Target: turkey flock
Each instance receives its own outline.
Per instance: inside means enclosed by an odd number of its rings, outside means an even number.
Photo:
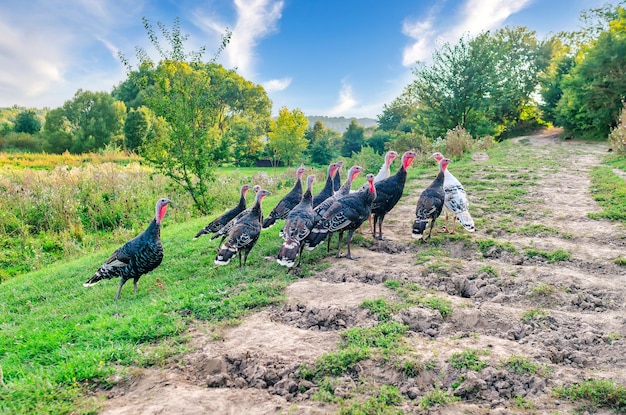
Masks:
[[[305,166],[296,169],[296,180],[293,187],[279,201],[265,218],[262,205],[263,199],[271,193],[259,186],[243,185],[240,190],[240,198],[237,205],[214,219],[196,234],[194,239],[210,234],[212,239],[220,238],[214,262],[215,266],[227,265],[237,255],[240,267],[245,266],[250,253],[257,242],[262,231],[278,223],[283,225],[278,235],[283,239],[276,256],[277,263],[290,269],[298,267],[304,250],[310,251],[326,240],[326,250],[330,253],[330,244],[333,234],[338,233],[337,257],[343,257],[341,246],[345,233],[346,243],[346,258],[354,260],[359,259],[351,254],[351,242],[355,231],[361,228],[367,220],[373,239],[383,240],[383,224],[385,217],[396,205],[402,196],[407,178],[407,171],[416,156],[414,151],[406,151],[401,158],[401,164],[396,173],[391,175],[391,165],[398,154],[389,150],[377,175],[366,174],[366,183],[357,190],[352,190],[352,182],[365,170],[360,166],[352,166],[348,171],[345,181],[341,184],[340,173],[343,162],[331,163],[328,167],[324,186],[317,194],[313,194],[314,175],[307,176],[305,190],[301,179],[306,171]],[[469,204],[465,190],[457,178],[448,171],[449,160],[437,151],[432,156],[438,163],[439,171],[432,183],[421,193],[417,202],[412,230],[412,237],[427,241],[430,237],[436,220],[444,211],[445,217],[445,232],[455,233],[457,219],[468,232],[475,232],[475,225],[468,210]],[[140,277],[158,267],[163,260],[163,248],[160,237],[160,226],[168,206],[173,203],[168,198],[160,198],[156,204],[154,218],[143,232],[117,249],[83,285],[89,287],[104,279],[121,278],[114,300],[119,298],[123,286],[128,280],[133,279],[135,295]],[[251,187],[255,193],[255,200],[252,207],[247,207],[246,196]]]

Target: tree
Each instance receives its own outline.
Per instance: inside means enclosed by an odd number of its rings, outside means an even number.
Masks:
[[[214,61],[231,37],[229,31],[222,39],[222,44],[215,56],[207,63],[202,62],[203,48],[197,52],[185,53],[183,44],[188,37],[180,32],[179,20],[175,19],[173,29],[169,30],[160,23],[158,25],[164,38],[170,43],[171,50],[164,50],[150,23],[144,18],[144,26],[153,45],[161,57],[159,64],[154,64],[143,49],[138,49],[139,70],[134,72],[125,57],[119,56],[129,70],[129,78],[133,79],[145,105],[152,111],[158,120],[142,145],[142,155],[160,171],[189,193],[197,210],[207,214],[214,202],[215,192],[210,192],[209,185],[215,179],[213,168],[216,164],[232,156],[232,137],[227,134],[234,133],[242,118],[248,120],[253,135],[260,136],[265,132],[270,119],[271,103],[263,88],[243,79],[234,71],[225,69]],[[123,88],[128,93],[128,99],[132,99],[132,88]]]
[[[36,134],[41,130],[42,126],[41,120],[37,116],[34,110],[24,110],[18,114],[15,120],[14,129],[13,127],[14,132],[21,133]]]
[[[73,153],[81,153],[93,151],[104,148],[105,146],[123,136],[123,125],[126,111],[123,103],[116,101],[107,92],[92,92],[79,89],[71,100],[66,101],[61,108],[48,112],[44,129],[44,137],[49,144],[44,144],[44,148],[48,147],[55,149],[51,151],[62,152],[68,150]],[[48,124],[49,116],[51,122]]]
[[[311,162],[315,164],[327,165],[338,155],[337,146],[341,139],[340,134],[336,131],[331,129],[327,129],[321,120],[315,122],[312,128],[307,129],[305,136],[309,142],[308,147],[308,152]]]
[[[574,65],[568,74],[563,75],[560,83],[562,94],[556,107],[556,122],[573,135],[592,138],[606,139],[612,128],[616,125],[622,105],[626,97],[626,9],[617,6],[614,13],[609,13],[604,9],[599,9],[603,16],[611,16],[615,18],[606,24],[607,29],[599,34],[597,38],[588,44],[581,46],[575,57]]]
[[[308,123],[307,119],[301,110],[297,108],[290,112],[286,107],[282,107],[276,120],[271,122],[271,130],[268,134],[269,139],[268,144],[271,151],[275,152],[277,160],[282,160],[286,165],[291,166],[294,161],[300,161],[303,153],[307,147],[308,143],[304,136]]]
[[[364,135],[364,129],[362,126],[358,125],[356,119],[352,119],[346,130],[342,136],[343,139],[343,143],[341,151],[341,155],[345,157],[351,157],[353,153],[359,153],[361,149],[365,142]]]
[[[149,111],[146,107],[140,107],[137,109],[130,109],[126,117],[124,125],[124,137],[125,135],[124,145],[127,150],[133,151],[137,151],[144,142],[148,134],[150,127],[150,121],[151,115]]]
[[[368,139],[366,140],[366,144],[374,150],[378,154],[383,154],[385,151],[386,142],[387,143],[393,138],[392,133],[381,129],[376,129]]]
[[[227,130],[224,135],[226,140],[232,147],[232,155],[237,166],[251,166],[259,158],[263,151],[264,145],[262,138],[259,134],[254,124],[248,119],[241,117],[237,117],[230,122]]]
[[[378,127],[380,130],[387,131],[402,130],[405,123],[417,109],[417,103],[412,99],[411,95],[405,91],[390,104],[391,105],[384,104],[382,113],[378,117]]]

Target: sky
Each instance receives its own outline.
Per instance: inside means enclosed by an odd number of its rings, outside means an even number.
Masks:
[[[79,89],[96,92],[109,92],[126,78],[126,70],[119,56],[119,52],[136,66],[136,47],[144,48],[155,62],[160,58],[151,45],[141,18],[146,18],[159,35],[159,22],[170,30],[178,17],[181,31],[188,36],[185,51],[198,51],[205,46],[207,62],[214,55],[226,30],[232,31],[232,39],[217,61],[252,82],[263,86],[272,102],[272,111],[275,116],[280,108],[299,109],[306,115],[378,118],[385,104],[390,104],[413,79],[411,71],[419,60],[428,64],[433,51],[446,42],[456,43],[460,37],[508,26],[525,26],[535,31],[540,40],[560,31],[571,31],[580,28],[580,11],[608,4],[617,5],[617,0],[259,0],[1,0],[0,5],[0,107],[56,108],[71,100]],[[160,36],[159,44],[168,50],[169,43]]]

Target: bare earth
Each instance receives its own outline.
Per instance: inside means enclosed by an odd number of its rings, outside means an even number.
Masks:
[[[417,244],[410,236],[415,204],[421,191],[435,176],[407,182],[408,193],[385,219],[384,235],[391,241],[369,242],[369,236],[352,251],[361,257],[360,262],[328,257],[331,266],[311,277],[300,279],[286,289],[286,304],[250,315],[238,326],[217,329],[199,321],[189,332],[192,351],[161,368],[137,369],[110,390],[100,392],[105,400],[102,414],[334,414],[340,407],[312,399],[318,387],[295,376],[300,366],[338,348],[341,330],[377,324],[374,316],[359,306],[366,299],[398,300],[396,293],[382,284],[387,279],[409,281],[453,303],[453,313],[443,320],[438,311],[417,306],[400,311],[393,319],[411,327],[406,343],[414,357],[435,367],[410,377],[381,361],[363,361],[356,374],[344,376],[335,391],[336,396],[353,397],[360,386],[353,379],[376,386],[395,385],[405,396],[399,409],[406,413],[454,414],[571,413],[574,406],[553,396],[551,388],[586,379],[609,379],[626,385],[625,268],[611,262],[626,253],[626,232],[624,227],[610,222],[588,219],[587,214],[600,209],[590,196],[588,170],[599,163],[607,150],[604,144],[588,144],[558,140],[558,130],[548,130],[540,134],[517,139],[519,146],[539,157],[561,161],[558,169],[541,169],[530,172],[534,185],[526,197],[533,206],[526,217],[511,217],[513,227],[537,223],[559,231],[530,237],[485,226],[470,236],[472,240],[489,239],[511,243],[520,253],[514,254],[495,247],[484,254],[462,242],[446,244],[448,270],[442,273],[432,272],[427,263],[416,265],[416,254],[428,248],[428,244]],[[479,372],[466,372],[460,385],[450,386],[459,379],[459,370],[449,366],[450,354],[468,349],[490,351],[481,357],[490,365]],[[461,402],[424,411],[418,408],[420,399],[436,385],[462,398]],[[521,374],[502,368],[502,361],[517,355],[550,369],[548,374]],[[561,248],[573,255],[570,260],[555,263],[523,255],[523,248],[530,247],[549,252]],[[475,193],[466,185],[474,218],[481,218],[480,191]],[[539,308],[547,312],[543,319],[524,322],[521,317],[526,310]],[[487,155],[475,152],[474,159],[482,171],[491,171]],[[514,404],[517,395],[532,403],[534,408],[523,410]],[[479,270],[487,265],[498,271],[497,277]],[[441,234],[442,217],[434,230]]]

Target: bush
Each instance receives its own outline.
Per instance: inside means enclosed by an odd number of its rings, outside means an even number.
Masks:
[[[616,127],[612,129],[609,135],[608,139],[608,143],[611,149],[618,153],[622,154],[626,154],[626,111],[623,110],[626,108],[626,104],[625,102],[622,109],[620,112],[620,116]]]
[[[448,157],[453,157],[458,158],[473,148],[474,144],[473,140],[471,136],[464,128],[458,126],[453,129],[448,131],[446,135],[446,152],[444,153]]]

